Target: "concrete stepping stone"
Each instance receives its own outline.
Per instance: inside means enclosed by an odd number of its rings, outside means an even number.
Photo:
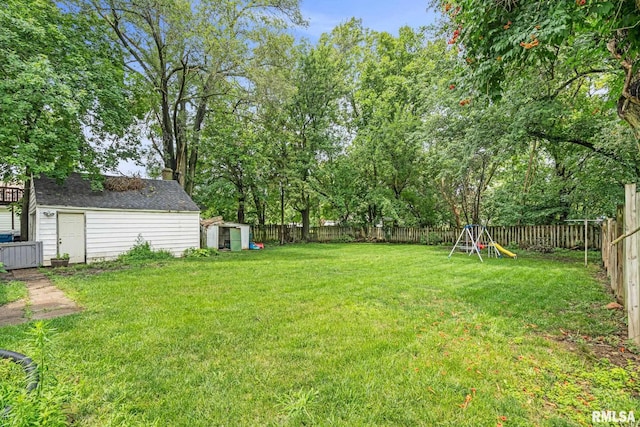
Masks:
[[[77,313],[82,310],[74,301],[70,299],[59,289],[42,273],[36,269],[26,269],[22,270],[13,270],[12,274],[15,279],[26,283],[28,291],[28,298],[30,318],[26,318],[26,313],[27,301],[21,300],[10,303],[0,307],[0,326],[15,325],[27,322],[31,320],[44,320]]]

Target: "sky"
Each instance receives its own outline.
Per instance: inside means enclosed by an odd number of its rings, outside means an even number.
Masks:
[[[414,28],[435,23],[436,15],[433,10],[427,10],[430,0],[301,0],[301,12],[310,25],[296,32],[314,42],[322,33],[331,31],[337,25],[347,21],[353,17],[362,19],[364,27],[378,31],[385,31],[397,36],[399,27],[406,25]]]

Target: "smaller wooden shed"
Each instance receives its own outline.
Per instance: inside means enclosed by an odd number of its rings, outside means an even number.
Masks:
[[[201,224],[204,229],[206,236],[206,244],[208,248],[223,249],[229,249],[233,251],[244,250],[248,250],[250,242],[250,226],[247,224],[224,222],[220,216],[213,218],[201,221]]]

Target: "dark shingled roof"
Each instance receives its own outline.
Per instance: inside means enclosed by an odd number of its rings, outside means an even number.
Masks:
[[[45,177],[34,178],[34,186],[37,205],[62,206],[85,208],[126,209],[141,210],[174,211],[199,211],[198,207],[180,185],[177,181],[171,181],[144,179],[144,189],[118,192],[105,190],[95,191],[91,189],[91,182],[79,174],[75,173],[68,177],[62,185],[58,184],[56,180]]]

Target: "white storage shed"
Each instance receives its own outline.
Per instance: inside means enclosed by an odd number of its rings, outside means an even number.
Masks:
[[[79,174],[72,174],[62,183],[47,177],[32,179],[29,204],[29,240],[43,241],[43,265],[50,265],[50,259],[65,253],[69,254],[71,263],[90,262],[114,259],[131,249],[141,238],[150,243],[153,250],[167,250],[176,256],[181,256],[185,249],[199,247],[199,208],[176,181],[168,181],[135,178],[142,182],[140,189],[120,191],[108,190],[96,191],[91,188],[91,182]]]
[[[202,225],[206,228],[206,235],[207,247],[218,249],[235,249],[235,245],[232,244],[235,235],[239,234],[241,250],[248,250],[250,247],[250,225],[245,224],[217,221],[215,219],[202,221]],[[238,230],[240,233],[235,233],[231,230]]]

